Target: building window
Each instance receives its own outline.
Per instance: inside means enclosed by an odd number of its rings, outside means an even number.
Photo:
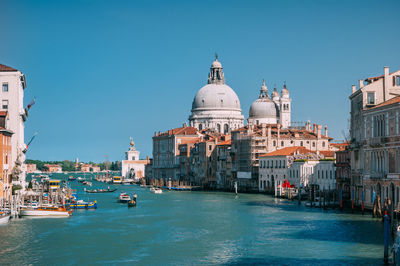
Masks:
[[[325,142],[323,140],[322,145],[322,147],[325,147]]]
[[[303,141],[301,141],[300,144],[300,146],[303,146]]]
[[[212,149],[212,145],[209,145],[209,151],[213,150]]]
[[[399,113],[397,110],[396,115],[395,121],[396,127],[396,135],[400,134],[399,133]]]
[[[367,95],[367,104],[373,104],[371,105],[375,104],[375,93],[373,92],[368,92]]]
[[[3,83],[2,86],[2,91],[4,92],[8,92],[9,87],[8,89],[8,83]]]
[[[314,143],[313,141],[312,146],[315,147],[315,142]]]
[[[284,141],[281,141],[281,145],[283,148],[284,144]]]
[[[199,130],[202,130],[202,124],[199,124]]]
[[[4,109],[8,109],[8,100],[3,100],[2,103],[2,108]]]
[[[276,141],[274,139],[273,144],[273,146],[276,146]]]
[[[395,76],[395,86],[400,86],[400,76]]]

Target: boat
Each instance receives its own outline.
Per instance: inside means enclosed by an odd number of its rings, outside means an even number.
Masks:
[[[69,176],[68,179],[69,181],[73,181],[77,179],[76,178],[72,176]]]
[[[114,188],[116,189],[99,189],[87,190],[85,187],[84,191],[87,193],[109,193],[114,192],[118,189]]]
[[[66,217],[70,216],[72,212],[71,211],[67,211],[65,208],[52,206],[53,207],[46,207],[42,206],[35,209],[31,208],[27,208],[21,209],[21,216],[36,216],[55,217]]]
[[[157,194],[161,194],[162,192],[163,191],[159,188],[151,187],[150,190],[150,192]]]
[[[79,201],[75,201],[70,204],[70,208],[75,209],[97,209],[97,201],[91,202],[86,202],[82,200],[77,200]]]
[[[84,182],[85,180],[85,179],[79,176],[77,179],[78,182]]]
[[[10,214],[7,214],[3,212],[0,212],[0,224],[7,224],[10,218]]]
[[[120,176],[113,176],[113,181],[112,182],[116,184],[121,184],[122,180],[122,177]]]
[[[130,201],[131,199],[131,197],[126,193],[122,192],[119,197],[119,201],[122,203],[126,203]]]
[[[136,205],[136,201],[132,199],[133,200],[128,201],[128,207],[135,207]]]
[[[92,186],[92,182],[87,181],[83,181],[82,184],[85,185]]]
[[[124,178],[122,181],[122,183],[126,185],[128,184],[132,184],[136,181],[134,179],[128,178]]]

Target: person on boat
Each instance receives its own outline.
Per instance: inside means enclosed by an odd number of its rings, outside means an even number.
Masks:
[[[136,192],[133,196],[133,199],[136,205],[137,202],[137,195]]]

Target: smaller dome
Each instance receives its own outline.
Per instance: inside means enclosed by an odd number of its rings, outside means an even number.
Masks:
[[[279,101],[279,94],[276,88],[275,87],[273,93],[272,91],[272,96],[273,100],[278,99]]]
[[[222,64],[219,62],[217,58],[216,58],[214,62],[212,63],[211,68],[222,68]]]
[[[277,112],[275,104],[270,98],[260,98],[253,102],[253,103],[250,108],[249,113],[249,117],[254,119],[255,118],[276,118],[277,116]]]
[[[289,98],[289,92],[286,86],[286,84],[284,84],[284,86],[281,92],[282,98]]]

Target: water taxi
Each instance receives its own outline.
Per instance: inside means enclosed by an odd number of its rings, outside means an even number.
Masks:
[[[10,218],[10,214],[7,214],[3,212],[0,212],[0,224],[7,224]]]
[[[70,205],[71,208],[74,209],[97,209],[97,201],[91,202],[86,202],[82,200],[77,200],[79,201],[72,202]]]
[[[35,209],[31,208],[25,208],[21,209],[21,216],[36,216],[55,217],[67,217],[71,215],[72,213],[71,211],[67,211],[65,208],[52,206],[53,207],[47,207],[41,206]]]
[[[131,198],[128,194],[123,192],[124,193],[121,193],[119,197],[119,201],[122,203],[126,203],[130,201],[131,199]]]
[[[62,181],[58,180],[50,180],[48,181],[49,187],[50,189],[55,190],[59,189],[60,187],[60,182]]]
[[[122,182],[122,177],[120,176],[113,176],[113,183],[117,184],[121,184]]]

